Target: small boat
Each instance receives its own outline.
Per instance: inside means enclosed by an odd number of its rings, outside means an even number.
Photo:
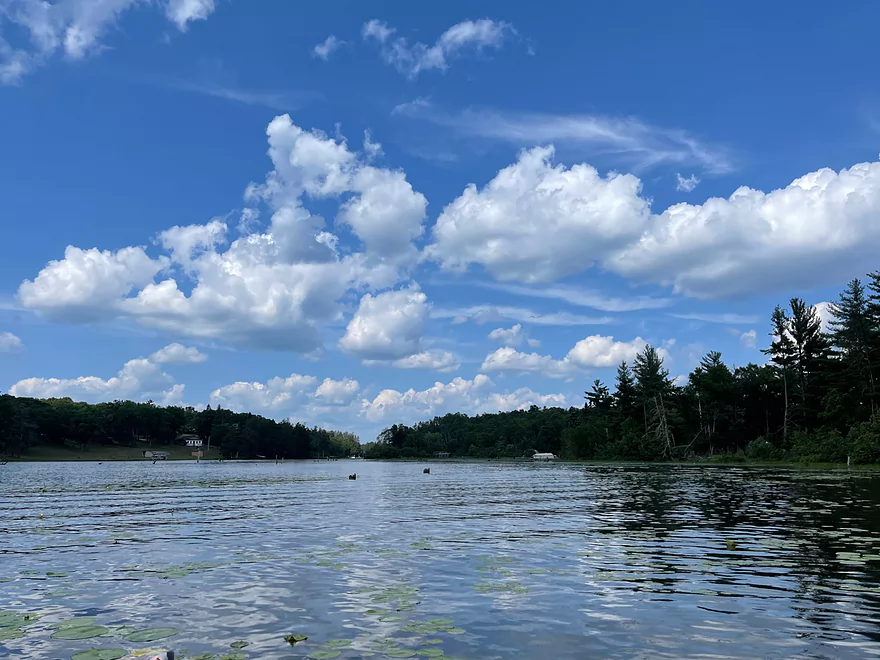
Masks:
[[[532,461],[549,461],[556,460],[558,457],[552,453],[547,452],[543,453],[535,451],[532,457]]]

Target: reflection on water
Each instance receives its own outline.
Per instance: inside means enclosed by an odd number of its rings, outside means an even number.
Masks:
[[[880,478],[866,473],[662,466],[592,466],[434,463],[428,476],[420,463],[339,463],[203,463],[11,464],[0,468],[0,655],[54,660],[96,647],[130,652],[148,647],[183,649],[187,657],[266,658],[456,657],[461,658],[838,658],[880,655],[880,509]],[[284,638],[292,633],[309,636],[291,647]]]

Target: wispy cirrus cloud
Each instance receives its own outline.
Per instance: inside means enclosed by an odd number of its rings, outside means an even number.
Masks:
[[[719,314],[709,313],[684,313],[682,314],[669,314],[674,318],[720,324],[736,325],[739,324],[754,324],[759,322],[758,317],[753,315],[744,315],[732,313],[723,313]]]
[[[626,162],[636,171],[659,165],[694,165],[711,174],[722,174],[734,170],[734,164],[726,148],[705,144],[682,129],[657,127],[634,117],[616,117],[587,114],[567,114],[533,113],[492,109],[470,108],[460,112],[448,112],[437,107],[428,99],[420,97],[412,101],[394,106],[392,114],[425,121],[447,129],[463,138],[478,138],[509,143],[524,147],[540,144],[555,144],[560,147],[573,148],[587,155],[613,155]]]
[[[485,18],[477,20],[465,20],[452,26],[441,35],[433,45],[421,43],[410,44],[405,37],[394,37],[396,30],[385,22],[377,19],[370,20],[363,25],[362,36],[365,41],[378,43],[384,61],[412,80],[422,72],[432,70],[445,71],[449,66],[450,60],[461,55],[465,50],[480,52],[488,48],[500,49],[506,38],[517,34],[515,29],[508,23]]]
[[[158,84],[171,88],[251,105],[263,106],[275,110],[289,111],[297,109],[312,101],[321,100],[321,93],[309,91],[269,90],[256,90],[216,83],[173,79],[162,81]]]
[[[484,288],[504,292],[514,295],[563,301],[572,305],[594,309],[606,312],[624,312],[651,309],[660,309],[673,304],[674,300],[670,298],[658,298],[647,296],[637,296],[628,298],[614,297],[608,297],[595,290],[565,285],[560,285],[544,287],[535,287],[486,281],[470,281],[467,286],[475,285]]]
[[[510,306],[477,305],[461,308],[433,308],[430,314],[431,318],[444,319],[448,318],[457,323],[472,321],[481,325],[487,323],[498,323],[509,320],[537,325],[560,326],[602,325],[612,322],[612,317],[590,317],[564,312],[559,312],[546,314],[523,308]]]

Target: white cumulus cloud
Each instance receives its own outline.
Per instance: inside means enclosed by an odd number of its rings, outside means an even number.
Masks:
[[[166,346],[152,354],[149,359],[156,364],[171,364],[175,365],[204,363],[207,359],[207,355],[201,352],[195,347],[186,347],[176,342]]]
[[[117,375],[106,380],[96,376],[86,376],[69,379],[49,378],[29,378],[16,382],[9,390],[10,395],[22,397],[45,398],[58,398],[69,397],[75,400],[93,403],[123,399],[145,400],[152,397],[163,400],[167,397],[183,392],[181,388],[174,390],[172,378],[150,359],[138,358],[126,362]]]
[[[880,162],[862,163],[837,172],[827,168],[806,174],[785,187],[767,193],[742,186],[727,198],[713,198],[697,205],[678,203],[654,215],[642,194],[640,180],[632,175],[601,175],[586,163],[567,168],[551,165],[552,148],[537,148],[522,152],[517,162],[503,169],[481,190],[472,184],[440,213],[426,254],[451,271],[462,271],[472,265],[481,265],[500,281],[547,282],[598,267],[634,281],[672,286],[675,292],[698,298],[724,297],[774,289],[836,284],[875,268],[880,245],[880,224],[874,221],[880,211]]]
[[[480,264],[501,281],[515,280],[532,283],[547,282],[585,270],[611,252],[624,248],[650,225],[649,203],[640,197],[641,183],[636,176],[611,174],[603,178],[592,166],[581,164],[568,169],[551,164],[554,149],[541,147],[522,152],[516,163],[501,170],[482,190],[472,184],[441,213],[433,229],[433,242],[426,250],[428,255],[440,261],[444,268],[462,271],[470,264]]]
[[[549,378],[570,378],[592,368],[604,368],[616,366],[623,360],[632,361],[639,352],[644,349],[647,342],[640,337],[628,342],[617,342],[610,336],[594,335],[581,340],[561,359],[555,359],[547,355],[520,352],[510,346],[497,349],[486,357],[480,371],[489,372],[536,373]],[[669,358],[668,353],[663,347],[657,350],[664,357]]]
[[[314,394],[314,398],[323,405],[342,406],[349,405],[357,396],[360,390],[360,386],[358,381],[346,377],[340,381],[327,378],[317,387]]]
[[[521,324],[517,323],[510,328],[497,328],[489,332],[488,339],[499,342],[508,347],[516,347],[522,344],[524,337]]]
[[[349,353],[367,360],[393,360],[407,357],[420,352],[423,329],[430,313],[426,295],[414,285],[409,288],[381,293],[375,296],[368,293],[364,295],[340,342],[340,346]]]
[[[362,155],[349,149],[343,137],[333,138],[318,130],[303,130],[284,114],[270,122],[267,131],[272,168],[263,184],[250,184],[244,193],[249,209],[239,237],[229,243],[226,222],[217,218],[205,224],[170,227],[157,236],[158,257],[149,256],[143,247],[127,247],[114,251],[68,247],[62,260],[50,262],[34,279],[23,282],[17,294],[23,307],[63,322],[89,322],[125,317],[176,336],[216,340],[247,347],[314,352],[322,347],[322,329],[344,317],[340,300],[348,293],[387,289],[407,280],[418,255],[411,241],[421,234],[427,203],[423,195],[413,190],[402,171],[378,168],[368,163],[376,149]],[[307,209],[306,200],[338,203],[337,225],[351,228],[362,249],[339,250],[339,235],[328,230],[324,218]],[[263,203],[272,212],[266,230],[256,229],[257,207]]]
[[[24,345],[20,338],[11,332],[2,332],[0,335],[0,353],[7,352],[18,352],[24,349]]]
[[[527,388],[523,388],[510,392],[494,392],[495,385],[489,377],[479,373],[471,380],[458,377],[447,383],[436,382],[431,388],[419,391],[412,389],[402,392],[392,389],[383,390],[371,400],[365,398],[361,403],[361,416],[371,423],[410,423],[450,412],[462,412],[473,414],[526,409],[532,405],[543,406],[567,406],[567,398],[561,394],[538,394]]]

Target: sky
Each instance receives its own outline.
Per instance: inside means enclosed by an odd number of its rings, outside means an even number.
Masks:
[[[801,2],[796,12],[783,2],[444,3],[260,0],[0,0],[0,222],[0,390],[19,396],[64,397],[91,402],[127,399],[200,407],[210,405],[355,432],[368,442],[383,428],[458,411],[473,414],[539,406],[579,406],[594,378],[613,384],[615,367],[650,343],[660,349],[672,376],[682,380],[708,350],[719,350],[729,365],[764,363],[772,308],[796,295],[826,311],[848,280],[880,268],[880,58],[880,3]]]

